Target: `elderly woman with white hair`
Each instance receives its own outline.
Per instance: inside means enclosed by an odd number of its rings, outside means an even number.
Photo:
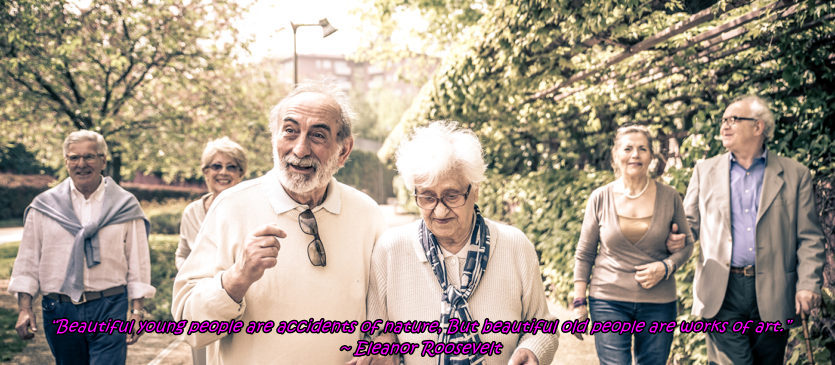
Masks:
[[[220,193],[242,181],[247,167],[247,160],[244,148],[227,137],[223,137],[208,142],[202,154],[201,161],[202,169],[209,192],[199,199],[192,202],[185,209],[181,218],[180,231],[180,240],[175,255],[175,266],[179,270],[194,248],[195,239],[208,210],[214,200]],[[192,349],[193,364],[198,365],[206,364],[206,348]]]
[[[479,141],[471,131],[457,128],[455,123],[436,122],[426,127],[417,129],[410,140],[402,144],[397,155],[397,167],[408,188],[412,190],[423,219],[388,231],[378,240],[372,255],[368,302],[368,320],[439,322],[438,329],[382,335],[374,341],[421,345],[414,352],[403,354],[406,364],[550,364],[558,344],[558,336],[555,324],[550,331],[483,333],[488,322],[520,323],[536,319],[542,325],[554,319],[548,311],[535,248],[520,230],[482,217],[476,204],[480,184],[485,178],[485,166]],[[439,343],[454,344],[450,346],[432,346]]]

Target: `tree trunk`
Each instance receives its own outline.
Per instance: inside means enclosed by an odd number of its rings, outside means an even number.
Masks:
[[[122,163],[121,154],[118,152],[113,152],[112,155],[112,160],[109,166],[108,171],[109,169],[109,174],[114,181],[118,184],[121,182],[121,171]]]

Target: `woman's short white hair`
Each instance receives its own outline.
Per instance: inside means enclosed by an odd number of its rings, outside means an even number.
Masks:
[[[402,144],[397,153],[397,169],[409,190],[413,190],[417,186],[426,187],[434,185],[440,177],[450,174],[463,177],[469,183],[476,184],[485,180],[486,166],[483,157],[483,151],[479,140],[471,130],[463,128],[458,128],[457,122],[445,121],[436,121],[425,127],[416,128],[410,139]]]

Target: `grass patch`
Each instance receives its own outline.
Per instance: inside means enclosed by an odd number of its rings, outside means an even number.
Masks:
[[[15,325],[17,321],[18,313],[16,309],[0,308],[0,361],[6,362],[9,361],[26,346],[25,342],[19,338],[15,329]]]
[[[0,279],[9,279],[12,269],[17,253],[20,242],[11,242],[0,245]]]

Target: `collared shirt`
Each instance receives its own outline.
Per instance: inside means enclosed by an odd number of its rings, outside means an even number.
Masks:
[[[40,293],[61,293],[60,288],[65,279],[74,237],[53,220],[32,208],[24,221],[24,230],[9,285],[9,292],[16,293],[23,292],[34,296]],[[84,266],[84,291],[99,291],[118,286],[127,285],[129,299],[134,299],[154,296],[155,288],[150,285],[150,257],[143,219],[137,219],[128,222],[110,225],[102,228],[97,233],[101,243],[101,263],[91,268]],[[106,182],[103,180],[88,199],[71,183],[71,199],[74,212],[83,225],[100,218]]]
[[[467,244],[456,253],[452,253],[439,244],[440,249],[444,260],[447,274],[447,281],[455,287],[460,289],[461,285],[461,278],[468,255],[470,245],[469,240],[472,236],[475,225],[476,216],[474,214],[471,221],[471,225],[468,237]]]
[[[762,155],[754,159],[748,169],[743,168],[737,161],[732,152],[730,156],[730,188],[731,210],[731,226],[733,243],[732,248],[731,267],[742,267],[756,264],[756,222],[763,183],[767,152],[764,148]]]
[[[467,259],[468,251],[466,247],[459,250],[458,252],[454,254],[440,246],[440,248],[443,256],[446,269],[448,282],[460,290],[462,273]]]

